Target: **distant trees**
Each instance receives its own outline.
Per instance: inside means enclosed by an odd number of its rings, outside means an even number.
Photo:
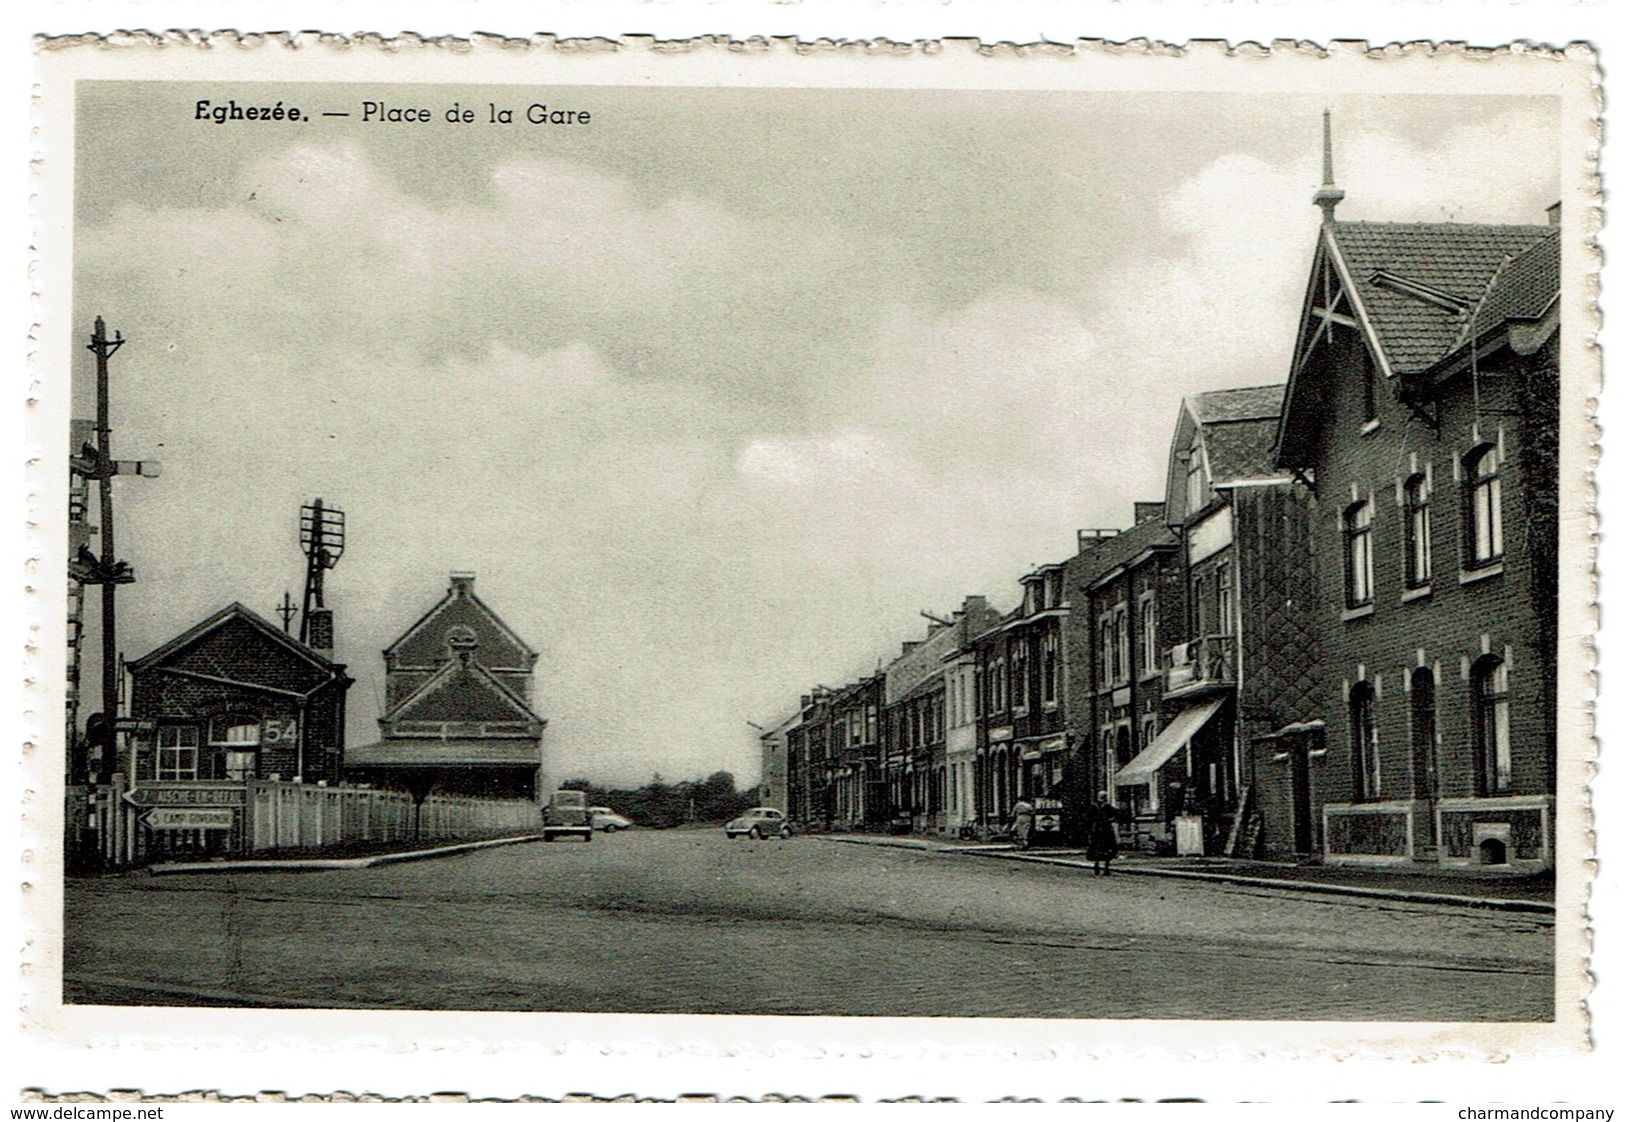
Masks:
[[[754,787],[743,790],[736,789],[733,773],[718,770],[702,780],[666,783],[657,772],[650,782],[636,789],[621,789],[599,786],[583,778],[568,779],[561,788],[586,791],[590,804],[608,806],[641,826],[665,828],[691,822],[715,824],[724,822],[756,804],[758,789]]]

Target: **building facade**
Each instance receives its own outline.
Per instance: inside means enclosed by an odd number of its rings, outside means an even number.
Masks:
[[[352,750],[345,774],[355,781],[408,790],[420,800],[431,792],[505,799],[541,799],[548,793],[541,789],[543,719],[534,711],[532,676],[538,654],[474,593],[474,575],[454,572],[446,595],[385,650],[386,711],[379,721],[381,738]]]
[[[1337,222],[1328,205],[1313,261],[1277,452],[1278,464],[1297,473],[1310,502],[1319,579],[1314,611],[1326,672],[1316,733],[1283,747],[1284,765],[1309,774],[1295,781],[1296,830],[1313,829],[1326,860],[1347,863],[1431,862],[1446,866],[1537,868],[1551,864],[1555,754],[1559,228],[1550,225],[1390,224]]]
[[[300,642],[242,605],[235,602],[127,666],[131,690],[125,729],[129,754],[122,767],[131,778],[129,800],[143,809],[135,848],[147,858],[228,852],[245,848],[246,787],[251,780],[287,780],[313,785],[336,785],[343,775],[345,698],[352,681],[331,657],[331,616],[310,633],[326,645],[322,651]]]
[[[1118,775],[1161,732],[1164,649],[1183,637],[1183,582],[1175,536],[1164,522],[1162,502],[1135,504],[1136,525],[1079,553],[1070,564],[1067,582],[1074,609],[1069,627],[1077,657],[1073,727],[1085,769],[1090,794],[1104,793],[1122,811],[1130,838],[1150,847],[1171,843],[1170,815],[1177,813],[1185,773],[1176,767],[1154,770],[1139,778]]]

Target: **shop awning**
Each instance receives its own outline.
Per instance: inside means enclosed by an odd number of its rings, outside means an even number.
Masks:
[[[1165,727],[1147,747],[1116,773],[1114,780],[1118,786],[1141,785],[1149,784],[1154,774],[1176,754],[1186,746],[1192,738],[1220,708],[1225,699],[1221,697],[1195,704],[1183,710]]]

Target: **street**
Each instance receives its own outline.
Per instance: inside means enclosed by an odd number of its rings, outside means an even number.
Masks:
[[[230,1004],[432,1009],[855,1015],[1451,1021],[1548,1020],[1554,1011],[1552,925],[1541,918],[1462,908],[1331,897],[1122,874],[1097,879],[1080,870],[804,837],[783,841],[728,840],[717,829],[601,834],[592,841],[504,846],[448,858],[321,873],[252,873],[71,879],[65,887],[65,1001],[113,1004]]]

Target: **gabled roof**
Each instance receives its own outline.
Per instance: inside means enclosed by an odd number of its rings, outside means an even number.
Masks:
[[[1202,424],[1259,420],[1275,421],[1280,413],[1285,383],[1250,387],[1223,389],[1193,395],[1186,399],[1195,419]]]
[[[516,648],[524,665],[507,666],[497,665],[498,669],[529,669],[539,656],[504,620],[472,591],[472,578],[454,575],[451,586],[441,599],[427,611],[393,643],[383,651],[386,659],[393,659],[436,621],[444,617],[451,623],[487,629]],[[428,666],[440,662],[438,657],[431,662],[410,664]],[[481,660],[491,664],[490,656],[484,656]],[[438,655],[440,645],[434,644]]]
[[[1520,255],[1505,260],[1485,289],[1483,296],[1466,318],[1451,349],[1462,347],[1472,338],[1493,332],[1508,320],[1534,320],[1544,315],[1558,297],[1560,289],[1560,241],[1557,228],[1548,227],[1548,235]]]
[[[1548,271],[1555,287],[1557,227],[1546,225],[1336,222],[1321,228],[1305,297],[1274,462],[1300,467],[1325,402],[1324,369],[1312,359],[1321,343],[1314,311],[1316,295],[1331,277],[1349,299],[1354,320],[1378,370],[1385,376],[1413,375],[1430,368],[1464,343],[1467,333],[1482,333],[1486,318],[1506,322],[1501,307],[1524,309],[1536,302]],[[1519,260],[1536,247],[1551,246],[1527,263]]]
[[[449,660],[385,716],[387,722],[422,720],[433,721],[491,719],[432,711],[435,706],[473,710],[483,704],[511,714],[511,719],[539,721],[538,715],[497,676],[472,659],[453,658]]]
[[[1397,373],[1423,369],[1451,349],[1465,322],[1467,309],[1474,307],[1507,257],[1523,253],[1554,231],[1552,226],[1439,223],[1384,223],[1336,222],[1329,233],[1364,313],[1365,320],[1391,370]],[[1448,304],[1419,293],[1418,287],[1450,297]]]
[[[193,646],[232,621],[239,620],[263,635],[268,641],[330,676],[343,676],[344,666],[330,660],[278,628],[239,602],[234,602],[126,666],[131,672],[138,673],[171,661]]]
[[[1240,481],[1272,478],[1280,474],[1275,466],[1274,449],[1286,384],[1279,383],[1260,386],[1213,391],[1189,396],[1182,401],[1171,444],[1164,502],[1173,522],[1191,513],[1184,510],[1185,468],[1181,455],[1199,440],[1212,486],[1218,489]]]

